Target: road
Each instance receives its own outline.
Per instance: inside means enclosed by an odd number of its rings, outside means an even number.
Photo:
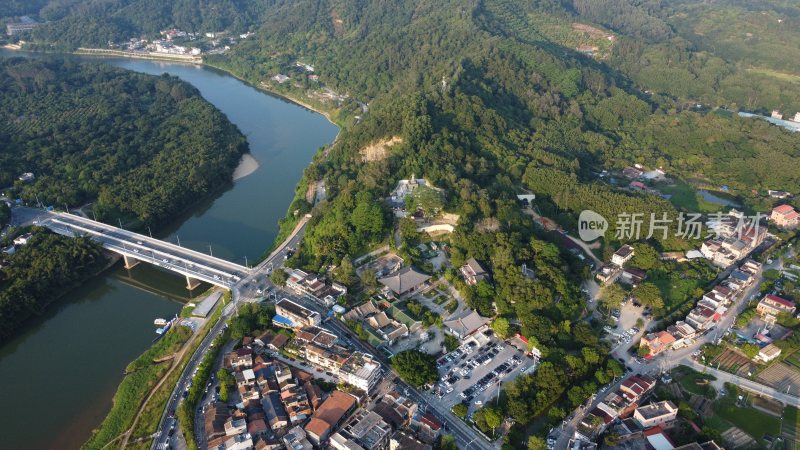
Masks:
[[[325,324],[341,337],[346,337],[345,341],[349,343],[359,351],[373,355],[386,367],[391,371],[392,375],[396,380],[397,390],[435,415],[444,425],[445,431],[454,437],[460,450],[490,450],[494,448],[492,444],[461,420],[455,417],[449,410],[438,404],[438,400],[428,393],[419,390],[401,380],[398,375],[391,367],[388,360],[382,353],[372,346],[359,340],[357,336],[342,323],[335,319],[330,319]],[[318,311],[324,316],[325,312],[319,305],[304,298],[293,298],[293,300],[310,309]]]
[[[750,297],[758,291],[764,280],[762,275],[764,271],[771,269],[781,269],[783,265],[782,259],[778,259],[769,264],[764,264],[758,280],[741,294],[716,326],[704,335],[696,339],[694,343],[681,349],[672,349],[662,353],[651,361],[639,363],[626,353],[618,355],[626,359],[625,364],[633,369],[632,373],[655,375],[681,364],[691,366],[702,370],[704,366],[692,360],[690,355],[704,345],[722,337],[725,331],[729,330],[738,315],[748,306]],[[607,392],[612,392],[617,389],[625,377],[623,377],[602,393],[591,398],[585,406],[578,407],[573,413],[573,419],[563,422],[558,432],[555,449],[559,450],[567,448],[568,439],[573,435],[579,423],[585,415],[601,402]],[[762,393],[782,401],[787,401],[794,405],[800,405],[800,399],[796,397],[779,392],[767,386],[728,373],[706,368],[707,373],[713,373],[718,379],[732,382],[755,392]]]
[[[246,267],[184,247],[71,214],[63,213],[50,213],[42,211],[39,223],[57,233],[68,236],[87,235],[99,242],[107,249],[136,260],[150,263],[195,279],[225,288],[229,288],[238,283],[251,272]]]
[[[786,392],[779,391],[773,388],[740,376],[705,366],[687,357],[681,360],[676,364],[682,364],[693,368],[696,370],[712,375],[718,379],[711,383],[718,389],[723,387],[725,383],[730,383],[736,385],[741,389],[747,390],[751,392],[777,400],[785,404],[800,407],[800,398]]]
[[[562,238],[569,240],[572,243],[566,247],[579,247],[595,264],[595,269],[599,269],[603,263],[593,252],[593,246],[597,246],[597,240],[592,244],[588,244],[581,240],[573,237],[564,232],[560,230],[554,230],[554,232],[560,234]],[[522,212],[531,216],[535,219],[535,223],[541,224],[537,219],[543,218],[532,209],[530,208],[523,208]],[[544,217],[544,219],[550,220],[552,223],[557,223],[551,219]]]
[[[253,300],[252,292],[255,292],[255,280],[262,277],[266,277],[266,273],[274,267],[282,266],[287,249],[298,244],[304,235],[309,216],[305,216],[298,225],[282,244],[278,246],[272,254],[255,268],[252,274],[246,277],[241,284],[233,287],[232,292],[232,302],[226,305],[221,316],[195,351],[185,368],[172,393],[163,413],[157,431],[157,438],[153,442],[151,450],[168,441],[169,437],[164,435],[169,431],[165,425],[172,411],[176,410],[182,398],[181,394],[186,390],[197,366],[207,353],[213,340],[223,331],[227,321],[235,312],[239,302]]]

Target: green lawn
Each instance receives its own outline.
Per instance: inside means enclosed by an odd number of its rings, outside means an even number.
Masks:
[[[792,448],[798,443],[798,439],[800,439],[800,409],[791,406],[787,406],[784,410],[783,432],[787,438],[794,436],[794,440]]]
[[[693,369],[686,366],[680,366],[672,371],[672,376],[680,385],[684,391],[711,399],[716,398],[716,392],[714,388],[708,384],[697,384],[697,381],[704,379],[713,380],[717,379],[714,376],[698,372]]]
[[[733,398],[727,397],[717,402],[715,406],[715,412],[720,418],[741,429],[763,444],[762,438],[764,434],[768,434],[772,436],[777,436],[780,431],[781,422],[780,418],[753,408],[749,406],[743,407],[736,404]]]
[[[691,278],[681,278],[679,272],[664,273],[663,271],[650,274],[649,281],[655,284],[659,289],[662,295],[664,302],[664,310],[665,314],[669,314],[682,306],[688,301],[693,298],[694,292],[702,284],[699,280]]]
[[[669,201],[675,206],[680,209],[690,212],[705,213],[720,211],[720,206],[705,200],[702,197],[693,187],[680,181],[676,181],[676,185],[657,185],[656,188],[664,194],[668,194],[672,196]]]
[[[784,361],[798,368],[800,368],[800,351],[796,351],[785,358]]]

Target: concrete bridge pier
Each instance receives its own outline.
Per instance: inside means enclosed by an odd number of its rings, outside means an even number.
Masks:
[[[201,283],[199,280],[186,276],[187,284],[187,289],[191,291],[198,287]]]
[[[124,266],[126,269],[130,269],[139,264],[141,262],[140,261],[132,257],[126,256],[128,255],[123,255],[124,262]]]

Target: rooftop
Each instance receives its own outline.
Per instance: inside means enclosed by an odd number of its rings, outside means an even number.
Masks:
[[[283,297],[276,305],[276,308],[281,308],[286,311],[296,316],[301,317],[306,319],[318,316],[320,314],[316,312],[303,307],[296,303]]]
[[[443,322],[444,326],[452,330],[461,336],[469,335],[488,322],[490,320],[483,317],[473,310],[467,309],[456,315],[452,316]]]
[[[676,405],[667,399],[666,401],[655,403],[640,407],[636,409],[637,413],[647,420],[663,416],[671,413],[677,410]]]
[[[412,267],[405,267],[394,274],[384,278],[377,280],[396,294],[401,295],[411,290],[432,278],[428,275],[418,271]]]
[[[322,426],[314,421],[321,421],[331,427],[335,426],[356,403],[356,399],[353,396],[335,389],[324,403],[314,413],[311,420],[306,426],[306,430],[313,432],[318,435],[314,429]]]
[[[788,308],[794,308],[795,306],[794,302],[772,294],[767,294],[764,299],[784,306]]]

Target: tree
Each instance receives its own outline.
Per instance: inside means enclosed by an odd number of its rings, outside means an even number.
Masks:
[[[644,282],[634,289],[633,293],[640,303],[644,305],[649,306],[654,310],[659,310],[663,309],[664,305],[660,290],[655,284],[648,282]]]
[[[224,403],[228,401],[229,397],[229,391],[235,384],[235,380],[233,376],[224,368],[220,368],[217,373],[217,379],[219,380],[220,388],[220,400]]]
[[[492,330],[502,339],[507,339],[510,334],[510,324],[507,318],[503,317],[497,317],[492,321],[491,326]]]
[[[491,429],[493,434],[496,429],[502,424],[503,417],[499,410],[493,407],[489,406],[482,409],[485,422],[487,427]]]
[[[640,345],[638,349],[637,350],[637,354],[641,357],[647,357],[650,353],[650,348],[646,345]]]
[[[368,287],[373,288],[377,287],[378,285],[377,277],[375,271],[372,269],[367,269],[362,272],[361,278],[364,285]]]
[[[530,436],[527,442],[527,450],[547,450],[547,445],[545,439],[538,436],[532,435],[534,436]]]
[[[334,271],[334,279],[339,282],[349,287],[357,281],[357,276],[351,260],[349,255],[345,255],[342,259],[340,264]]]
[[[414,247],[420,242],[421,236],[417,229],[417,225],[415,221],[411,218],[402,218],[399,223],[399,229],[402,242],[404,244],[408,247]]]
[[[741,347],[742,352],[749,358],[751,359],[755,358],[758,354],[760,349],[759,348],[756,344],[748,343],[744,343]]]
[[[463,403],[459,403],[455,404],[452,408],[452,412],[458,417],[462,419],[466,417],[468,413],[468,408],[466,404],[462,402]]]
[[[447,435],[442,435],[438,443],[439,444],[434,447],[438,450],[459,450],[454,437],[449,434],[445,434]]]
[[[438,378],[438,373],[436,365],[436,359],[431,355],[415,350],[408,350],[399,353],[393,356],[390,361],[392,367],[396,370],[403,380],[417,387],[436,382]]]
[[[646,271],[659,268],[662,264],[659,252],[651,246],[645,243],[638,243],[634,245],[635,252],[630,264],[632,266]]]
[[[600,302],[608,311],[619,307],[623,300],[625,299],[626,293],[619,284],[615,283],[605,286],[600,295]]]
[[[620,436],[616,433],[611,432],[607,434],[606,435],[603,441],[604,445],[610,447],[616,447],[620,442]]]
[[[447,352],[449,352],[459,347],[461,345],[460,344],[459,340],[455,337],[449,334],[444,334],[444,345]]]
[[[286,282],[288,279],[288,274],[284,270],[284,269],[279,267],[272,271],[270,275],[270,281],[274,284],[278,286],[285,286]]]

